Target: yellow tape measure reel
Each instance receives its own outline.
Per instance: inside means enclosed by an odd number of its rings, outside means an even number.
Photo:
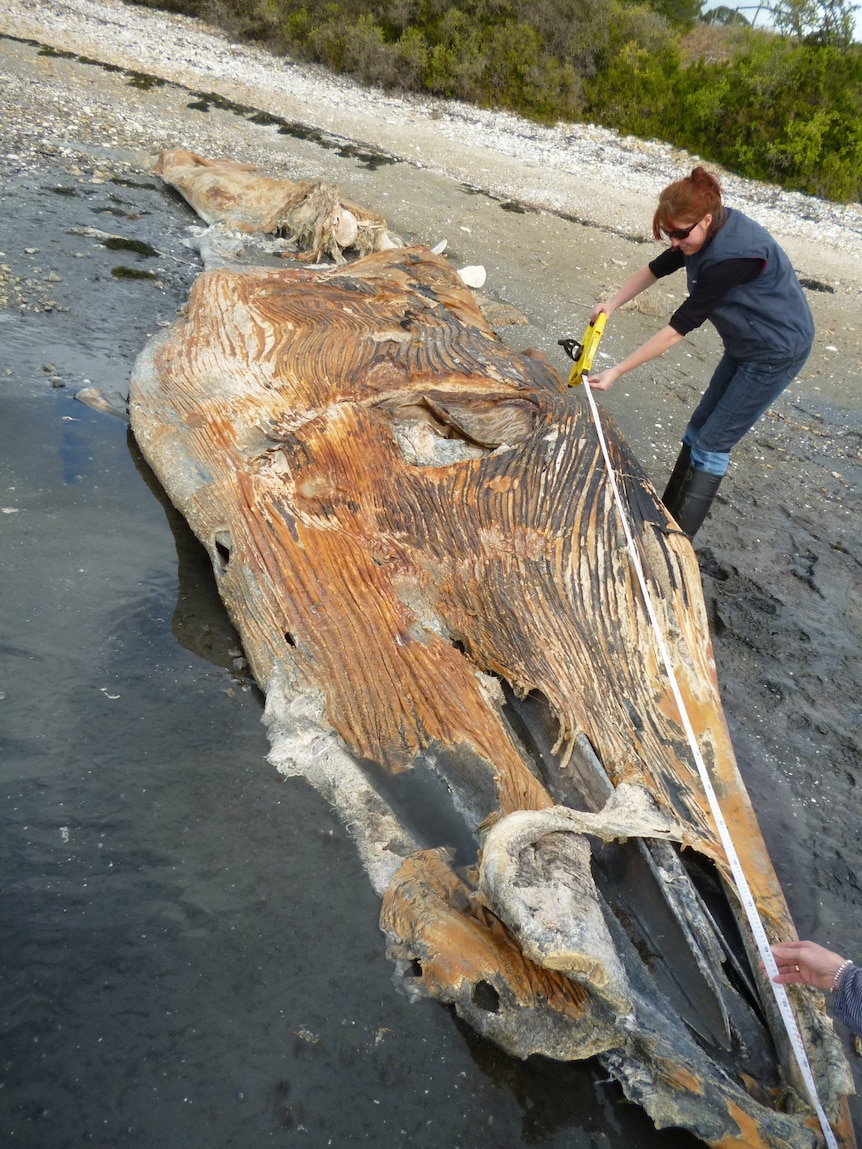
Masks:
[[[575,386],[583,382],[583,375],[589,375],[607,320],[606,312],[600,312],[593,323],[588,324],[581,343],[571,339],[559,340],[559,344],[563,346],[569,356],[574,360],[574,364],[569,375],[567,382],[568,386]]]

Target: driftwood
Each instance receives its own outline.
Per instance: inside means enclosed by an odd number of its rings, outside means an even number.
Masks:
[[[153,162],[153,171],[180,193],[201,218],[210,224],[222,224],[234,230],[249,233],[277,234],[293,241],[307,259],[318,261],[326,254],[337,263],[344,262],[343,252],[348,248],[360,255],[399,246],[402,242],[387,230],[385,219],[343,198],[337,186],[315,181],[292,181],[268,176],[254,166],[225,159],[212,160],[184,150],[171,150],[160,153]]]
[[[695,769],[636,580],[590,416],[541,355],[513,353],[496,337],[452,267],[425,248],[401,248],[331,270],[216,267],[197,278],[184,319],[148,345],[135,367],[129,404],[135,437],[167,492],[209,552],[219,588],[266,701],[272,761],[286,774],[303,774],[329,798],[350,830],[382,904],[381,923],[402,989],[451,1003],[475,1028],[518,1056],[598,1057],[659,1126],[682,1124],[712,1146],[815,1146],[818,1136]],[[721,707],[696,558],[609,419],[609,451],[681,692],[767,931],[772,939],[793,937],[793,925],[740,776]],[[825,1107],[844,1149],[855,1144],[845,1099],[853,1084],[819,994],[793,989],[792,1000]]]

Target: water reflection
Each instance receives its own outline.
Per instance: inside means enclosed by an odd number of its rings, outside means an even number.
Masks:
[[[177,565],[177,584],[176,603],[171,618],[171,630],[175,638],[185,649],[216,666],[235,672],[239,680],[251,686],[251,680],[243,672],[240,638],[230,621],[217,589],[208,553],[193,533],[185,519],[173,505],[141,452],[131,431],[127,434],[129,453],[141,478],[162,509],[176,549]]]

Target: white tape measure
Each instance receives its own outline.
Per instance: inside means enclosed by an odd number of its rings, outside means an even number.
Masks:
[[[641,562],[634,541],[611,463],[597,408],[586,376],[585,389],[617,508],[620,514],[629,551],[673,693],[718,833],[735,881],[738,893],[768,978],[803,1080],[820,1123],[828,1149],[838,1149],[836,1138],[820,1101],[803,1041],[784,986],[773,982],[778,970],[764,927],[720,807],[681,694],[674,669],[647,586]]]

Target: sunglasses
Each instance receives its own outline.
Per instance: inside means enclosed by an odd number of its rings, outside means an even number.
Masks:
[[[683,229],[670,229],[662,228],[663,234],[670,240],[674,240],[681,241],[687,239],[691,232],[698,226],[701,221],[699,220],[687,228]]]

